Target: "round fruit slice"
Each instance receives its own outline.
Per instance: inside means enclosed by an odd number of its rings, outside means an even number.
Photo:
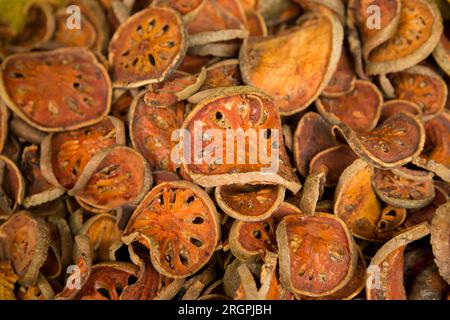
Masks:
[[[430,55],[438,43],[443,30],[442,18],[439,9],[434,1],[424,0],[402,0],[400,18],[396,29],[394,35],[371,51],[366,58],[366,71],[368,75],[381,74],[385,74],[400,71],[413,66],[420,62]]]
[[[349,93],[332,98],[323,97],[317,100],[315,105],[323,117],[333,124],[338,124],[342,122],[346,123],[352,130],[359,132],[370,132],[377,124],[383,103],[383,97],[377,87],[368,81],[360,80],[356,80],[354,90]]]
[[[391,170],[386,170],[374,169],[374,173],[372,181],[372,185],[375,191],[380,198],[383,201],[394,206],[405,208],[421,208],[426,206],[431,203],[435,195],[434,190],[433,177],[432,173],[404,168],[398,168]]]
[[[356,76],[351,63],[349,55],[343,45],[341,56],[336,70],[328,84],[324,89],[321,95],[327,97],[334,97],[349,93],[353,90],[355,86]]]
[[[426,133],[426,138],[425,147],[421,157],[423,157],[427,160],[432,160],[441,164],[450,169],[450,112],[444,112],[443,114],[428,121],[424,125]]]
[[[271,98],[255,88],[247,87],[232,87],[217,91],[215,95],[204,100],[195,107],[184,121],[182,128],[184,133],[181,138],[182,152],[181,158],[182,166],[189,177],[202,186],[208,187],[232,184],[279,184],[295,193],[299,190],[301,186],[290,165],[283,141],[281,123],[277,107]]]
[[[71,189],[74,185],[83,171],[90,159],[96,154],[106,148],[115,145],[121,145],[125,144],[125,131],[123,123],[119,120],[110,116],[103,121],[97,124],[81,129],[53,134],[48,135],[43,141],[41,145],[41,158],[40,165],[43,177],[53,185],[67,189]]]
[[[279,207],[284,199],[285,191],[284,187],[277,185],[248,185],[234,184],[232,185],[217,186],[215,190],[215,198],[220,208],[228,215],[238,220],[247,221],[259,221],[264,220],[271,216]]]
[[[32,286],[36,283],[40,268],[46,260],[50,242],[50,233],[49,228],[43,219],[35,218],[30,214],[25,212],[19,212],[10,217],[7,221],[0,226],[0,242],[2,246],[0,248],[0,255],[11,262],[15,272],[19,278],[19,284],[26,285]]]
[[[396,96],[400,99],[407,100],[414,102],[422,109],[423,113],[424,119],[427,120],[440,114],[444,110],[447,98],[448,89],[446,84],[442,78],[432,70],[427,67],[419,65],[398,73],[391,74],[390,77],[392,83],[394,87]]]
[[[47,132],[54,132],[78,129],[101,121],[109,112],[111,103],[112,90],[110,80],[107,71],[97,60],[94,54],[85,48],[75,47],[51,51],[19,54],[7,57],[3,63],[0,78],[0,92],[3,99],[15,114],[34,127]]]
[[[300,120],[295,131],[294,136],[293,150],[296,167],[303,176],[306,177],[308,173],[308,167],[312,158],[318,153],[326,149],[333,147],[337,144],[333,135],[332,134],[331,126],[318,114],[314,112],[307,112]]]
[[[127,204],[135,204],[139,203],[153,183],[151,173],[147,163],[143,157],[133,149],[123,146],[115,146],[98,153],[90,159],[75,185],[69,192],[69,195],[77,197],[87,204],[96,208],[103,209],[115,209]]]
[[[71,15],[67,13],[65,9],[64,9],[56,13],[56,29],[53,38],[54,45],[61,47],[74,47],[76,46],[92,48],[96,42],[97,36],[97,32],[95,28],[89,20],[83,15],[80,16],[80,25],[82,25],[82,28],[76,29],[78,28],[70,29],[67,28],[67,21],[70,19]]]
[[[366,133],[357,133],[344,123],[340,123],[336,127],[343,135],[355,153],[372,165],[381,168],[393,168],[401,166],[410,162],[422,152],[425,141],[425,131],[422,123],[413,115],[409,113],[397,113],[390,117],[370,132]]]
[[[240,54],[240,66],[244,83],[260,88],[273,97],[282,115],[290,115],[306,109],[320,94],[327,85],[337,68],[341,51],[343,39],[343,31],[342,26],[336,17],[332,14],[325,14],[317,12],[313,12],[303,15],[297,26],[276,36],[250,38],[244,42]]]
[[[350,165],[358,158],[351,148],[345,145],[340,145],[338,146],[332,147],[324,150],[316,154],[311,160],[309,166],[309,172],[314,172],[325,171],[326,173],[325,183],[324,186],[327,187],[331,187],[337,185],[339,178],[344,170]],[[322,170],[325,166],[326,170]]]
[[[16,211],[17,207],[22,204],[24,198],[25,192],[25,182],[23,177],[19,169],[14,162],[5,156],[0,155],[0,215],[9,215]]]
[[[377,233],[377,226],[381,216],[381,205],[371,185],[373,170],[367,163],[360,159],[358,159],[351,165],[345,169],[340,177],[335,191],[334,208],[334,213],[344,221],[354,236],[360,238],[368,240],[376,240],[379,238],[384,239],[386,235]]]
[[[155,8],[146,9],[134,15],[128,19],[118,29],[114,35],[109,45],[109,61],[113,71],[113,81],[114,87],[133,88],[152,83],[160,82],[167,78],[183,59],[187,49],[187,44],[185,30],[181,18],[177,12],[168,8]]]
[[[206,192],[188,181],[175,181],[160,184],[153,188],[145,197],[133,214],[124,232],[122,239],[124,243],[128,244],[137,241],[150,249],[151,260],[155,268],[162,274],[172,278],[183,278],[193,274],[202,268],[210,259],[215,249],[220,236],[219,217],[214,205]]]
[[[372,259],[368,269],[368,283],[366,287],[366,296],[368,300],[407,300],[404,284],[404,251],[407,245],[412,242],[426,236],[430,233],[430,228],[428,224],[424,223],[410,229],[398,235],[390,240],[381,247]]]
[[[450,77],[450,23],[449,25],[448,22],[444,25],[444,31],[441,36],[440,41],[436,47],[433,52],[433,56],[436,61],[443,71],[444,70]]]
[[[275,252],[277,251],[277,247],[275,234],[276,226],[273,219],[269,219],[257,222],[234,221],[230,231],[229,237],[230,249],[234,256],[240,260],[245,262],[250,261],[257,261],[268,251]]]
[[[397,113],[401,112],[406,113],[410,113],[414,115],[418,118],[421,119],[423,115],[422,109],[415,103],[407,100],[395,99],[396,100],[391,100],[384,103],[379,121],[381,123],[391,116]]]
[[[431,241],[433,252],[435,258],[434,260],[439,269],[440,274],[450,285],[450,243],[449,239],[450,229],[450,202],[445,203],[447,204],[442,205],[437,209],[433,218],[431,222]]]
[[[93,249],[93,262],[104,262],[111,261],[111,253],[113,252],[114,246],[121,242],[121,235],[122,233],[117,226],[117,222],[115,217],[109,214],[98,214],[86,221],[83,225],[78,234],[86,235],[89,238],[91,246]]]
[[[333,293],[345,286],[353,275],[357,265],[358,253],[353,239],[344,223],[333,215],[322,213],[315,216],[286,216],[277,227],[276,235],[279,251],[281,283],[293,293],[313,297],[327,296]]]
[[[134,264],[123,262],[104,262],[93,266],[91,274],[89,278],[75,299],[80,300],[119,300],[123,289],[127,287],[130,280],[138,275],[138,269]]]
[[[27,185],[25,197],[23,203],[24,207],[28,208],[57,199],[64,194],[65,190],[61,188],[55,187],[46,181],[41,172],[40,165],[40,150],[38,146],[34,145],[31,145],[24,148],[22,155],[21,168]]]

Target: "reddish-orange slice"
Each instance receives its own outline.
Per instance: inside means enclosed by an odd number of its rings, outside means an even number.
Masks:
[[[386,101],[383,106],[381,113],[380,120],[379,118],[380,123],[384,122],[388,118],[393,115],[400,112],[410,113],[416,116],[420,119],[423,115],[422,109],[415,103],[407,100],[396,99],[394,100]]]
[[[342,50],[339,62],[336,70],[329,82],[322,92],[322,96],[329,97],[335,97],[343,94],[350,93],[355,88],[356,75],[351,62],[345,46],[344,46]]]

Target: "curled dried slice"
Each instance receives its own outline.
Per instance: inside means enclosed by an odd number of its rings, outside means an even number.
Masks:
[[[47,134],[39,130],[34,128],[19,118],[14,115],[9,123],[9,125],[12,133],[19,139],[32,144],[40,145]]]
[[[381,93],[375,85],[368,81],[362,80],[356,80],[354,90],[346,94],[331,98],[323,97],[317,100],[315,105],[323,117],[333,124],[338,124],[342,122],[346,123],[352,130],[359,132],[369,132],[377,125],[380,115],[383,103],[383,98]]]
[[[343,135],[355,153],[374,166],[382,168],[394,168],[408,163],[422,152],[425,141],[425,131],[423,125],[414,115],[407,113],[397,113],[390,117],[370,132],[366,133],[357,133],[344,123],[339,123],[336,127]]]
[[[374,169],[374,174],[372,180],[372,185],[374,190],[380,198],[382,200],[391,205],[406,208],[421,208],[427,206],[434,199],[435,193],[434,194],[433,174],[424,171],[412,170],[405,168],[399,168],[391,170],[386,170]]]
[[[407,245],[412,242],[428,235],[430,231],[430,227],[427,223],[423,223],[408,230],[396,236],[383,245],[378,251],[372,259],[368,269],[368,282],[366,288],[366,296],[368,300],[406,300],[406,296],[403,277],[404,273],[404,251]]]
[[[379,121],[384,122],[388,118],[396,113],[402,112],[405,113],[410,113],[418,117],[418,118],[422,118],[423,114],[422,109],[415,103],[407,100],[395,99],[396,100],[391,100],[384,103]]]
[[[320,94],[332,77],[338,65],[343,39],[343,27],[334,15],[313,12],[303,15],[298,26],[276,36],[250,38],[243,44],[240,54],[240,66],[244,83],[260,88],[274,97],[282,115],[290,115],[306,109]]]
[[[114,209],[127,204],[136,204],[140,201],[151,186],[153,181],[150,170],[147,163],[143,157],[133,149],[123,146],[115,146],[98,153],[90,159],[73,188],[69,191],[69,195],[76,196],[85,203],[96,208],[103,209]]]
[[[331,126],[318,114],[314,112],[307,112],[300,120],[295,131],[294,136],[293,150],[296,166],[300,173],[305,177],[308,173],[308,167],[313,157],[318,153],[326,149],[333,147],[337,144],[332,134]]]
[[[40,163],[42,174],[46,180],[55,186],[59,186],[66,189],[71,189],[76,182],[89,161],[95,154],[104,149],[111,146],[125,144],[125,131],[123,123],[116,118],[109,116],[100,123],[84,128],[72,131],[63,132],[48,135],[43,141],[41,145],[41,159]]]
[[[0,264],[0,300],[16,300],[14,292],[14,284],[17,282],[18,278],[13,269],[10,261],[1,261]]]
[[[4,103],[0,97],[0,153],[3,153],[3,151],[6,141],[8,137],[8,129],[9,111],[5,104]]]
[[[38,279],[39,270],[46,260],[50,241],[50,233],[49,228],[43,219],[34,217],[30,214],[25,212],[18,212],[12,216],[0,226],[0,255],[2,259],[10,260],[15,272],[19,278],[19,283],[23,285],[34,285]]]
[[[239,68],[239,60],[235,59],[229,59],[217,63],[212,65],[206,69],[207,71],[206,79],[205,80],[199,91],[201,91],[214,88],[223,87],[237,86],[242,84],[241,76]]]
[[[255,222],[249,222],[236,220],[232,225],[229,236],[230,249],[234,256],[238,258],[241,261],[247,262],[252,261],[258,261],[268,251],[275,252],[277,251],[277,247],[275,234],[276,226],[273,220],[269,218],[267,220]]]
[[[425,147],[423,152],[420,156],[429,161],[431,160],[443,165],[448,168],[450,168],[450,112],[444,112],[443,114],[428,121],[424,125],[426,133],[426,138]]]
[[[31,145],[24,148],[22,155],[21,167],[25,180],[27,184],[26,193],[23,203],[24,207],[28,208],[57,199],[65,193],[64,189],[55,187],[46,181],[42,174],[40,167],[40,151],[39,147],[35,145]]]
[[[423,0],[402,0],[400,17],[395,32],[389,39],[366,54],[366,71],[368,75],[383,74],[400,71],[415,65],[430,55],[438,43],[443,30],[442,18],[435,1]]]
[[[13,110],[15,114],[34,127],[47,132],[54,132],[77,129],[99,122],[108,114],[110,108],[112,92],[109,76],[106,70],[97,60],[94,54],[85,48],[73,47],[44,52],[26,53],[9,56],[3,61],[0,79],[0,93],[6,104]],[[58,89],[54,90],[56,84]]]
[[[67,21],[71,18],[71,14],[67,13],[65,9],[62,10],[57,12],[55,16],[56,20],[56,28],[55,32],[53,36],[53,43],[52,45],[60,47],[71,47],[80,46],[85,47],[92,48],[96,42],[97,36],[97,32],[95,28],[91,22],[83,15],[80,16],[80,25],[82,25],[82,28],[67,29]]]
[[[435,258],[434,260],[439,269],[440,274],[450,285],[450,243],[449,239],[450,227],[450,202],[446,202],[448,203],[442,205],[437,209],[433,218],[431,222],[431,241],[433,252]]]
[[[185,117],[186,111],[185,103],[177,99],[174,92],[170,91],[167,94],[165,89],[157,92],[148,91],[143,93],[135,98],[130,108],[129,117],[129,128],[131,140],[134,148],[141,153],[148,162],[151,168],[163,169],[173,171],[179,166],[172,161],[171,153],[176,143],[172,138],[175,131],[180,128]]]
[[[358,253],[353,239],[343,221],[333,215],[325,214],[316,214],[316,216],[288,216],[283,219],[278,226],[276,234],[279,252],[281,283],[293,293],[313,297],[318,297],[332,294],[346,285],[353,275],[357,265]]]
[[[370,240],[376,240],[379,238],[383,239],[387,235],[378,233],[377,226],[381,216],[381,205],[371,185],[373,170],[367,163],[359,159],[345,169],[340,177],[335,191],[334,206],[334,213],[344,221],[355,237]]]
[[[218,186],[215,190],[215,198],[220,208],[228,215],[238,220],[245,221],[259,221],[264,220],[271,216],[279,207],[284,199],[285,191],[284,187],[277,185],[249,185],[233,184],[231,185]]]
[[[111,257],[115,247],[121,240],[121,231],[117,226],[117,222],[115,217],[109,214],[98,214],[86,221],[81,228],[78,234],[85,235],[89,238],[90,243],[93,250],[93,262],[104,262],[113,260]]]
[[[16,211],[17,207],[22,204],[24,198],[25,192],[25,182],[23,177],[19,169],[15,163],[11,160],[5,156],[0,155],[0,214],[4,214],[9,215]]]
[[[389,76],[394,88],[397,98],[414,102],[422,109],[423,113],[424,119],[427,120],[440,114],[444,110],[447,98],[448,89],[446,84],[442,78],[430,68],[419,65],[398,73],[394,73]]]
[[[219,219],[215,206],[205,191],[191,183],[184,181],[175,181],[160,184],[153,188],[145,197],[133,214],[124,232],[122,240],[127,244],[137,241],[150,249],[151,260],[155,268],[162,274],[172,278],[183,278],[195,273],[207,263],[213,254],[220,236]]]
[[[283,141],[281,123],[277,107],[271,98],[255,88],[249,87],[231,87],[218,91],[215,95],[200,102],[184,121],[181,139],[182,153],[181,158],[182,166],[189,177],[202,186],[208,187],[239,183],[240,184],[279,184],[296,193],[301,186],[290,165]]]
[[[401,226],[405,220],[407,215],[407,212],[405,208],[395,207],[389,205],[382,209],[380,218],[377,225],[378,232],[382,233],[385,232],[392,231]]]
[[[118,28],[109,45],[109,61],[113,70],[113,83],[115,87],[133,88],[152,83],[160,82],[167,78],[179,64],[185,55],[187,48],[186,36],[184,27],[181,18],[177,12],[168,8],[158,8],[154,7],[143,10],[131,17]]]
[[[294,19],[300,15],[302,11],[300,6],[296,4],[289,0],[258,0],[254,6],[261,14],[269,27],[275,27],[279,25],[292,19]]]
[[[343,94],[350,93],[355,88],[356,75],[354,71],[347,51],[344,46],[342,50],[339,62],[336,70],[332,77],[323,91],[321,95],[327,97],[335,97]]]
[[[433,52],[433,56],[436,61],[443,71],[444,70],[450,77],[450,26],[448,23],[444,25],[444,31],[441,36],[440,40]]]
[[[320,200],[323,194],[326,177],[327,167],[321,167],[318,171],[312,172],[306,177],[299,201],[298,202],[298,206],[304,215],[312,216],[315,214],[318,201]]]
[[[250,9],[245,11],[245,13],[247,21],[247,25],[249,33],[249,36],[267,36],[268,33],[266,24],[264,19],[262,15],[257,11],[253,9]]]
[[[75,299],[82,300],[119,300],[124,289],[133,278],[136,279],[138,272],[138,268],[133,264],[125,262],[104,262],[93,266],[92,271],[89,278]]]
[[[345,145],[339,145],[324,150],[316,154],[311,160],[309,164],[309,172],[318,172],[326,168],[326,180],[324,186],[328,187],[337,185],[339,178],[344,170],[350,165],[358,158],[351,148]]]

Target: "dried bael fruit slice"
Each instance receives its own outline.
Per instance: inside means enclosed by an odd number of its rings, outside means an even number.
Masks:
[[[423,223],[408,230],[398,235],[390,240],[381,247],[372,259],[368,269],[368,284],[366,287],[366,296],[368,300],[407,300],[404,284],[404,251],[407,245],[412,242],[426,236],[430,233],[430,228],[427,223]]]
[[[92,217],[84,223],[78,234],[85,235],[89,238],[90,243],[93,250],[93,262],[98,262],[115,261],[114,252],[121,240],[122,231],[117,226],[117,222],[115,217],[109,214],[100,214]]]
[[[433,56],[436,61],[443,71],[444,70],[450,77],[450,26],[447,22],[444,26],[444,31],[441,36],[440,40],[433,52]]]
[[[0,153],[3,153],[3,151],[6,141],[8,137],[8,129],[9,111],[5,104],[4,103],[0,97]]]
[[[363,41],[362,52],[363,57],[367,59],[371,51],[393,37],[398,27],[399,23],[402,5],[402,0],[350,0],[348,3],[348,15],[354,22],[358,26],[359,32]]]
[[[153,180],[155,185],[157,185],[164,182],[177,181],[182,180],[178,174],[174,172],[163,170],[155,170],[157,171],[152,171]]]
[[[10,261],[1,261],[0,264],[0,300],[16,300],[14,292],[14,286],[18,279],[18,277],[13,270],[12,265]]]
[[[308,173],[308,167],[312,158],[318,153],[326,149],[333,147],[337,144],[332,134],[331,126],[318,114],[314,112],[307,112],[301,119],[298,124],[294,134],[293,152],[296,165],[297,168],[302,175],[306,177]]]
[[[437,266],[432,262],[431,262],[420,270],[417,275],[414,279],[409,292],[408,293],[408,300],[447,300],[448,285],[446,281],[440,276]]]
[[[7,57],[3,62],[0,78],[0,92],[3,99],[15,114],[34,127],[47,132],[54,132],[78,129],[101,121],[109,112],[111,103],[112,90],[108,73],[93,54],[87,48],[73,47],[44,52],[18,54]]]
[[[125,146],[115,146],[98,153],[90,159],[73,188],[69,191],[69,195],[75,196],[88,205],[101,209],[115,209],[127,204],[135,204],[139,203],[153,183],[151,173],[147,163],[143,157],[133,149]]]
[[[413,66],[420,62],[430,55],[438,43],[443,30],[442,18],[435,1],[425,0],[402,0],[400,18],[394,34],[386,41],[372,50],[366,56],[366,71],[368,75],[383,74],[400,71]]]
[[[368,81],[360,80],[356,80],[354,90],[349,93],[332,98],[323,97],[317,100],[315,104],[317,109],[323,117],[333,124],[338,124],[342,122],[346,123],[352,130],[359,132],[369,132],[377,125],[380,115],[383,103],[383,98],[381,93],[375,85]]]
[[[247,27],[249,32],[249,36],[267,36],[268,33],[266,24],[264,19],[262,15],[257,11],[253,9],[248,9],[250,10],[245,10],[245,13],[247,21]]]
[[[407,113],[396,113],[383,122],[370,132],[366,133],[359,133],[352,130],[349,126],[344,123],[340,123],[336,127],[343,135],[355,153],[372,165],[381,168],[393,168],[401,166],[410,162],[422,152],[425,141],[425,131],[423,125],[414,115]]]
[[[426,138],[425,147],[423,152],[420,156],[429,161],[431,160],[441,164],[446,167],[450,168],[450,112],[444,112],[443,114],[428,121],[424,125],[426,133]]]
[[[232,87],[219,90],[215,95],[204,100],[195,107],[184,121],[182,128],[184,133],[181,138],[182,153],[181,157],[182,167],[190,178],[204,187],[210,187],[237,183],[242,184],[279,184],[295,193],[299,190],[301,186],[290,165],[288,156],[284,147],[281,122],[277,107],[271,98],[255,88],[245,87]]]
[[[83,27],[78,29],[79,28],[67,29],[67,22],[72,15],[66,12],[65,8],[64,8],[55,14],[56,21],[56,28],[55,32],[53,36],[53,40],[52,46],[65,47],[74,47],[76,46],[92,48],[96,42],[97,36],[97,31],[93,25],[84,15],[80,15],[80,24]]]
[[[434,260],[439,269],[440,274],[450,285],[450,243],[449,239],[450,227],[450,202],[445,203],[447,204],[442,205],[437,209],[433,218],[431,222],[431,241],[433,252],[435,258]]]
[[[50,242],[50,234],[49,227],[42,218],[34,218],[31,214],[24,212],[18,212],[12,216],[0,226],[0,255],[3,259],[10,260],[15,272],[19,278],[19,284],[32,286],[36,283],[39,272],[39,270],[46,260]]]
[[[46,181],[41,172],[40,165],[40,150],[38,146],[34,145],[31,145],[24,148],[22,155],[21,167],[25,180],[27,184],[26,193],[23,203],[24,207],[28,208],[48,202],[56,199],[64,194],[65,190],[59,187],[55,187]]]
[[[377,226],[381,216],[381,205],[371,185],[373,170],[367,163],[360,159],[358,159],[351,165],[344,170],[340,178],[335,191],[334,206],[334,213],[345,222],[354,236],[362,239],[371,240],[384,239],[386,235],[377,233]]]
[[[383,233],[395,230],[396,228],[400,227],[405,220],[407,215],[407,212],[405,208],[398,207],[394,207],[388,204],[381,212],[381,216],[378,222],[377,227],[379,233]]]
[[[275,36],[250,38],[244,42],[240,54],[240,66],[244,83],[257,87],[272,95],[282,115],[290,115],[306,109],[320,94],[332,77],[337,68],[341,51],[343,39],[343,29],[338,19],[332,14],[325,14],[317,12],[313,12],[303,15],[298,26]]]
[[[433,218],[438,207],[444,204],[450,200],[450,196],[444,189],[437,185],[438,181],[434,181],[435,184],[434,189],[435,196],[432,202],[427,206],[423,208],[417,209],[408,210],[408,216],[404,223],[404,227],[410,227],[421,223],[425,221],[431,223],[432,219]]]
[[[282,284],[294,294],[316,297],[329,295],[344,287],[352,277],[356,268],[358,257],[358,253],[353,239],[344,222],[333,215],[322,213],[314,216],[287,216],[279,224],[276,232],[276,236],[279,250],[280,272]]]
[[[184,181],[176,181],[159,184],[149,192],[133,214],[124,232],[122,239],[124,243],[129,244],[136,241],[150,249],[151,261],[158,272],[171,278],[183,278],[193,274],[202,268],[210,259],[220,238],[219,216],[213,203],[206,192],[190,182]]]
[[[422,109],[423,113],[424,119],[427,120],[438,115],[444,110],[447,98],[448,88],[442,77],[429,68],[424,66],[419,65],[398,73],[392,73],[389,77],[394,88],[397,98],[414,102]]]
[[[355,86],[356,76],[348,54],[345,46],[343,46],[339,62],[336,70],[328,84],[324,89],[321,95],[327,97],[334,97],[349,93],[353,90]]]
[[[279,207],[284,200],[285,188],[278,185],[249,185],[234,184],[230,185],[218,186],[215,190],[215,198],[219,207],[228,215],[238,220],[245,221],[259,221],[264,220],[271,216]]]
[[[168,7],[173,9],[177,11],[182,15],[184,16],[194,11],[194,10],[198,10],[199,7],[203,6],[206,1],[207,0],[156,0],[151,3],[152,6],[161,7]]]
[[[93,266],[92,271],[89,278],[75,299],[80,300],[119,300],[124,288],[128,286],[129,282],[136,278],[138,274],[138,268],[133,264],[125,262],[104,262]]]
[[[309,164],[309,173],[322,171],[325,166],[326,177],[324,186],[329,187],[337,185],[339,178],[344,170],[350,165],[358,158],[351,148],[345,145],[341,145],[333,147],[324,150],[316,154],[311,160]]]
[[[342,23],[346,22],[345,21],[345,6],[343,1],[341,0],[295,0],[293,1],[299,3],[302,7],[308,10],[321,10],[328,9],[338,16]]]
[[[0,215],[8,215],[12,214],[23,201],[25,193],[25,182],[23,177],[20,171],[14,162],[5,156],[0,155]]]
[[[374,174],[372,180],[372,185],[374,190],[380,198],[383,201],[391,205],[404,208],[421,208],[426,206],[434,200],[435,192],[434,194],[433,174],[424,171],[412,170],[403,167],[398,169],[386,170],[374,169]]]
[[[407,100],[395,99],[396,100],[391,100],[384,103],[381,113],[380,120],[379,118],[380,123],[384,122],[388,118],[396,113],[402,112],[405,113],[410,113],[414,115],[420,119],[423,115],[422,109],[415,103]]]
[[[167,78],[183,59],[187,49],[186,33],[181,18],[177,12],[168,8],[155,8],[144,9],[131,17],[118,28],[109,45],[109,61],[113,71],[113,83],[115,87],[133,88],[152,83],[160,82]]]
[[[40,165],[42,174],[46,180],[55,186],[59,186],[66,189],[71,189],[78,179],[90,159],[97,153],[108,147],[115,145],[121,145],[125,144],[125,131],[123,123],[114,117],[109,116],[104,120],[97,124],[81,129],[53,134],[49,134],[43,141],[41,145],[41,158]]]

